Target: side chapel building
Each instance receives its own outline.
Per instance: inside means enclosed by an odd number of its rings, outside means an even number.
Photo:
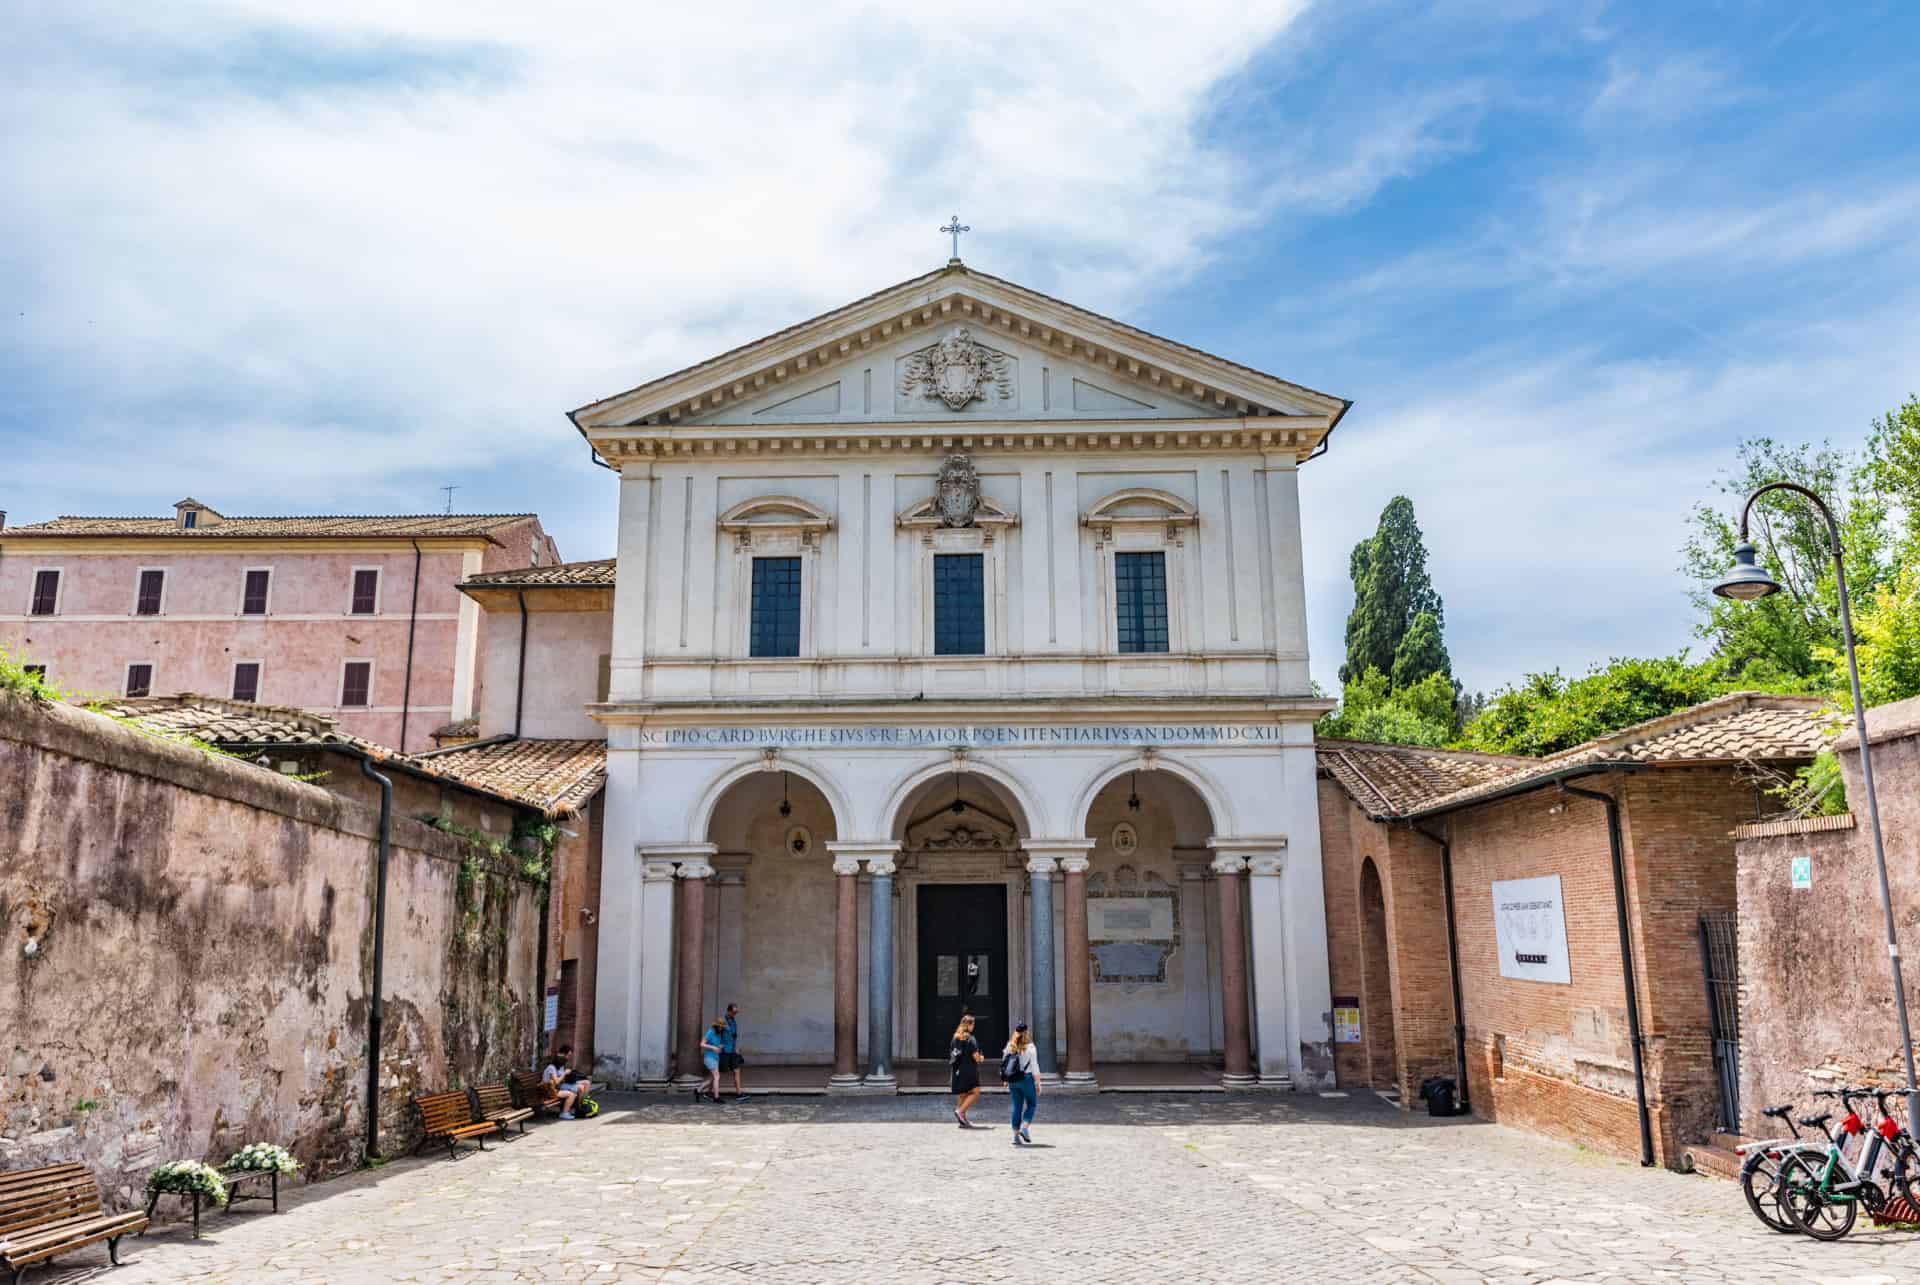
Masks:
[[[589,713],[608,737],[592,1003],[600,1073],[626,1084],[658,1084],[698,1067],[698,1032],[730,1001],[747,1010],[754,1062],[820,1067],[831,1089],[892,1091],[899,1062],[944,1057],[958,1016],[972,1011],[990,1052],[1018,1019],[1031,1023],[1045,1073],[1091,1088],[1101,1066],[1145,1062],[1223,1065],[1230,1086],[1331,1088],[1328,957],[1312,722],[1329,704],[1309,684],[1299,505],[1300,467],[1320,452],[1350,403],[1147,333],[952,261],[940,269],[571,413],[621,487],[610,644],[581,627],[582,653],[609,646]]]

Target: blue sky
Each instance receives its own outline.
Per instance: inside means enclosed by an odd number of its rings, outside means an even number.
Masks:
[[[437,511],[451,482],[462,510],[538,510],[570,558],[611,552],[615,490],[563,418],[563,411],[937,265],[953,208],[975,228],[963,252],[977,266],[1356,402],[1329,452],[1303,475],[1315,672],[1329,687],[1340,660],[1348,551],[1394,493],[1410,495],[1426,530],[1457,672],[1473,687],[1687,645],[1691,620],[1675,550],[1742,434],[1857,444],[1871,419],[1920,387],[1920,111],[1909,88],[1920,10],[1895,4],[1101,4],[913,9],[863,4],[610,15],[597,5],[299,6],[215,0],[129,16],[123,6],[30,3],[0,61],[0,280],[7,300],[0,356],[0,503],[14,523],[65,513],[157,513],[185,492],[232,512]]]

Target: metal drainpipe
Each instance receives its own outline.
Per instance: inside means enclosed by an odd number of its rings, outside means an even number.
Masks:
[[[1448,938],[1448,951],[1452,997],[1455,1014],[1454,1032],[1459,1093],[1456,1114],[1471,1114],[1470,1092],[1465,1049],[1465,1028],[1461,976],[1458,952],[1454,889],[1449,841],[1415,824],[1413,830],[1438,846],[1440,852]]]
[[[528,633],[528,614],[523,589],[516,593],[521,620],[518,651],[514,732],[515,739],[520,738],[522,726],[522,704],[523,700],[526,652]]]
[[[359,765],[364,776],[378,784],[381,792],[374,922],[374,939],[368,1043],[367,1122],[366,1155],[369,1160],[380,1160],[379,1137],[379,1085],[383,1014],[384,931],[388,884],[392,798],[392,780],[375,770],[368,758],[362,757]]]
[[[403,685],[403,706],[398,749],[403,753],[407,752],[406,741],[410,709],[411,668],[414,654],[415,632],[422,553],[417,540],[410,540],[415,553],[412,584],[407,649]]]
[[[1641,1165],[1649,1168],[1655,1164],[1650,1114],[1647,1102],[1643,1054],[1643,1038],[1637,1000],[1637,988],[1626,891],[1622,838],[1617,799],[1610,794],[1573,787],[1562,781],[1559,786],[1561,792],[1601,802],[1606,808],[1620,947],[1632,1052],[1641,1147]]]

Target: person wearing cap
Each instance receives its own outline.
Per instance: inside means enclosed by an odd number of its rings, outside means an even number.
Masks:
[[[1001,1071],[1009,1093],[1014,1146],[1031,1143],[1030,1124],[1036,1112],[1039,1090],[1037,1052],[1033,1045],[1027,1023],[1019,1022],[1003,1051]]]

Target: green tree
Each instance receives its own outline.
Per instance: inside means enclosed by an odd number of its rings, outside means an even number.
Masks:
[[[1740,442],[1736,467],[1719,480],[1720,502],[1695,506],[1691,533],[1682,548],[1682,569],[1696,582],[1691,597],[1702,618],[1695,629],[1730,675],[1744,678],[1755,687],[1826,690],[1833,674],[1821,656],[1821,648],[1837,646],[1839,639],[1837,587],[1828,532],[1817,510],[1800,495],[1772,492],[1754,505],[1749,533],[1760,560],[1780,581],[1782,592],[1749,604],[1715,598],[1709,590],[1731,564],[1738,537],[1738,508],[1753,491],[1771,481],[1793,481],[1816,492],[1833,508],[1846,555],[1849,590],[1857,596],[1869,596],[1890,574],[1888,501],[1877,483],[1872,450],[1858,464],[1829,444],[1788,447],[1769,437]]]
[[[1425,544],[1410,499],[1397,495],[1384,507],[1374,535],[1356,544],[1350,558],[1350,570],[1355,592],[1355,604],[1348,618],[1346,634],[1346,660],[1339,673],[1343,685],[1373,669],[1392,678],[1399,647],[1419,614],[1431,613],[1437,633],[1444,629],[1444,606],[1427,573]]]
[[[1498,691],[1470,724],[1463,728],[1458,743],[1461,747],[1490,752],[1529,755],[1550,754],[1649,719],[1671,713],[1737,688],[1717,661],[1690,663],[1683,652],[1675,657],[1647,659],[1617,658],[1569,682],[1559,671],[1529,674],[1519,684]]]
[[[1431,611],[1420,611],[1414,618],[1395,650],[1391,673],[1392,686],[1396,689],[1409,688],[1436,674],[1451,680],[1451,663],[1442,638],[1438,618]]]
[[[1435,673],[1409,688],[1396,691],[1379,669],[1371,669],[1343,686],[1341,705],[1316,723],[1316,734],[1323,737],[1428,746],[1443,746],[1452,735],[1454,690],[1449,678]]]

